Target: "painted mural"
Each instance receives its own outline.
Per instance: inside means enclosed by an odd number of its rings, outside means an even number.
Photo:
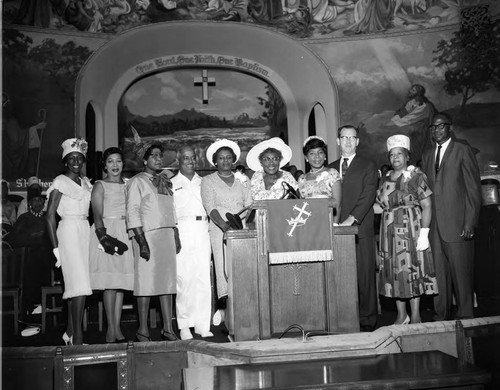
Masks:
[[[237,142],[242,152],[238,164],[245,164],[247,152],[256,144],[266,139],[277,136],[287,141],[287,131],[286,108],[278,92],[263,80],[241,72],[217,69],[184,68],[155,74],[142,79],[132,85],[122,97],[119,108],[119,136],[125,155],[125,172],[130,175],[142,170],[143,164],[139,161],[135,152],[135,146],[145,141],[156,140],[161,141],[165,149],[162,166],[169,168],[178,168],[176,155],[181,145],[188,144],[193,147],[197,156],[197,170],[214,169],[206,158],[206,151],[209,145],[217,139],[228,138]]]
[[[476,148],[478,161],[482,169],[489,161],[500,161],[500,46],[500,22],[496,21],[488,32],[471,38],[474,44],[464,49],[464,43],[468,38],[460,31],[445,31],[369,40],[335,42],[309,45],[329,66],[339,87],[341,122],[353,124],[361,129],[360,149],[371,156],[379,165],[387,163],[385,141],[392,134],[405,134],[411,137],[413,164],[418,163],[425,148],[431,146],[427,127],[431,116],[436,111],[449,113],[454,120],[455,133]]]
[[[70,31],[78,31],[113,34],[135,27],[151,23],[185,20],[205,20],[253,23],[267,26],[299,38],[327,38],[388,32],[413,31],[440,26],[445,26],[459,23],[460,6],[468,2],[463,0],[254,0],[62,0],[4,0],[4,22],[16,24]],[[495,2],[491,2],[491,11],[493,15],[499,14],[500,6]],[[468,1],[477,5],[480,1]]]
[[[9,181],[11,191],[25,190],[27,178],[36,175],[41,179],[43,188],[47,188],[54,177],[62,171],[61,154],[61,144],[64,139],[75,136],[74,118],[75,84],[79,71],[92,52],[105,41],[101,38],[82,37],[73,35],[37,33],[4,28],[2,35],[2,65],[3,69],[2,90],[2,178]]]
[[[359,125],[362,130],[361,149],[375,159],[379,165],[386,163],[384,142],[388,136],[397,133],[409,134],[414,146],[413,157],[416,164],[422,151],[428,145],[427,120],[434,110],[450,112],[455,121],[457,134],[476,148],[481,168],[490,161],[500,161],[500,71],[498,2],[490,2],[486,22],[481,22],[481,15],[470,18],[476,21],[470,29],[460,28],[457,1],[288,1],[165,1],[155,0],[3,1],[3,56],[2,177],[10,182],[11,190],[24,190],[27,178],[38,174],[46,187],[62,168],[60,160],[60,143],[75,134],[74,91],[76,78],[89,56],[117,33],[133,27],[150,23],[195,19],[262,24],[300,39],[303,44],[319,55],[331,72],[339,91],[341,122]],[[216,74],[217,85],[208,88],[210,103],[205,107],[199,101],[185,107],[169,107],[162,98],[156,99],[164,104],[165,111],[141,112],[134,101],[139,96],[154,95],[152,90],[139,95],[137,85],[133,85],[121,101],[120,135],[127,143],[138,137],[156,136],[165,130],[164,137],[191,136],[208,128],[207,121],[229,124],[213,126],[220,132],[235,127],[258,129],[262,137],[268,136],[270,115],[265,101],[278,94],[264,85],[250,86],[251,80],[239,80],[241,89],[255,92],[246,95],[247,103],[230,114],[220,112],[199,114],[208,109],[219,109],[228,104],[216,99],[223,96],[244,98],[222,81],[225,76]],[[192,124],[200,116],[197,129],[176,127],[178,117],[187,111],[195,114],[187,121]],[[178,84],[179,88],[193,85],[194,74],[190,74],[186,81]],[[164,96],[175,96],[173,89],[163,89]],[[170,150],[166,164],[175,166]],[[157,80],[167,80],[171,75],[156,75]],[[327,21],[328,11],[336,18]],[[324,11],[321,20],[318,6]]]

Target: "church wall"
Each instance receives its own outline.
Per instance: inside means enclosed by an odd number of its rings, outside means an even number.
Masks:
[[[425,129],[409,126],[397,126],[390,123],[394,112],[404,104],[410,85],[417,83],[425,87],[427,97],[437,110],[451,113],[455,120],[457,135],[465,139],[477,149],[477,157],[481,168],[489,161],[500,161],[500,136],[497,130],[500,123],[500,94],[497,86],[485,79],[479,91],[463,105],[461,93],[451,95],[446,81],[446,69],[453,64],[436,60],[439,45],[443,42],[452,42],[459,30],[458,22],[414,31],[390,30],[386,32],[366,33],[354,35],[319,34],[320,26],[313,24],[313,35],[292,37],[319,56],[329,71],[338,89],[340,124],[360,125],[362,129],[360,149],[371,156],[379,165],[386,163],[385,141],[388,136],[397,133],[414,133],[416,143],[425,144]],[[108,33],[83,31],[72,29],[31,27],[12,23],[3,25],[3,91],[8,94],[14,116],[18,123],[17,133],[28,133],[27,129],[42,120],[45,114],[47,124],[42,145],[39,174],[46,187],[62,168],[60,161],[60,145],[63,140],[76,134],[75,87],[79,71],[93,53],[101,46],[114,39],[116,31]],[[2,176],[11,182],[11,191],[24,190],[26,179],[34,173],[35,161],[29,164],[26,150],[20,151],[21,157],[6,148],[7,127],[4,114],[2,153],[4,162]],[[9,163],[23,161],[17,172],[11,171]],[[494,42],[498,42],[498,20],[492,19],[495,24]],[[102,68],[104,77],[115,70]],[[301,151],[294,144],[294,154],[301,156]],[[329,148],[337,148],[330,136]],[[303,78],[308,79],[308,69],[304,69]],[[123,30],[128,26],[123,22]]]

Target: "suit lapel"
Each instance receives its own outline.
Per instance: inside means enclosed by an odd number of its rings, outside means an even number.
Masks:
[[[335,161],[331,164],[331,167],[335,169],[340,173],[340,159]]]
[[[439,176],[440,172],[444,169],[445,165],[449,159],[454,147],[455,143],[453,139],[451,139],[449,144],[445,151],[444,155],[441,157],[441,161],[438,173],[438,174],[434,176]],[[434,152],[434,159],[433,161],[435,166],[435,164],[436,152],[435,154]]]

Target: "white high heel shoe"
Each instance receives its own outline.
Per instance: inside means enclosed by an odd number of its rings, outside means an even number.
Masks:
[[[65,343],[65,345],[73,345],[73,336],[68,336],[68,335],[65,331],[64,334],[63,333],[62,338]]]
[[[410,317],[407,315],[403,322],[400,324],[394,323],[394,325],[406,325],[410,323]]]

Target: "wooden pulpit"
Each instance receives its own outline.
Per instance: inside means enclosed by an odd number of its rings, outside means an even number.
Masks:
[[[226,233],[226,265],[228,276],[228,308],[226,322],[230,334],[235,341],[267,339],[279,337],[289,326],[296,325],[295,331],[300,327],[307,332],[331,334],[359,332],[359,322],[355,243],[356,227],[333,227],[333,214],[336,204],[333,200],[322,200],[325,207],[324,212],[328,217],[329,239],[334,259],[327,261],[294,262],[281,264],[269,264],[269,229],[268,210],[269,204],[282,201],[257,201],[252,207],[256,209],[255,229],[231,230]],[[316,201],[309,198],[308,202]]]

